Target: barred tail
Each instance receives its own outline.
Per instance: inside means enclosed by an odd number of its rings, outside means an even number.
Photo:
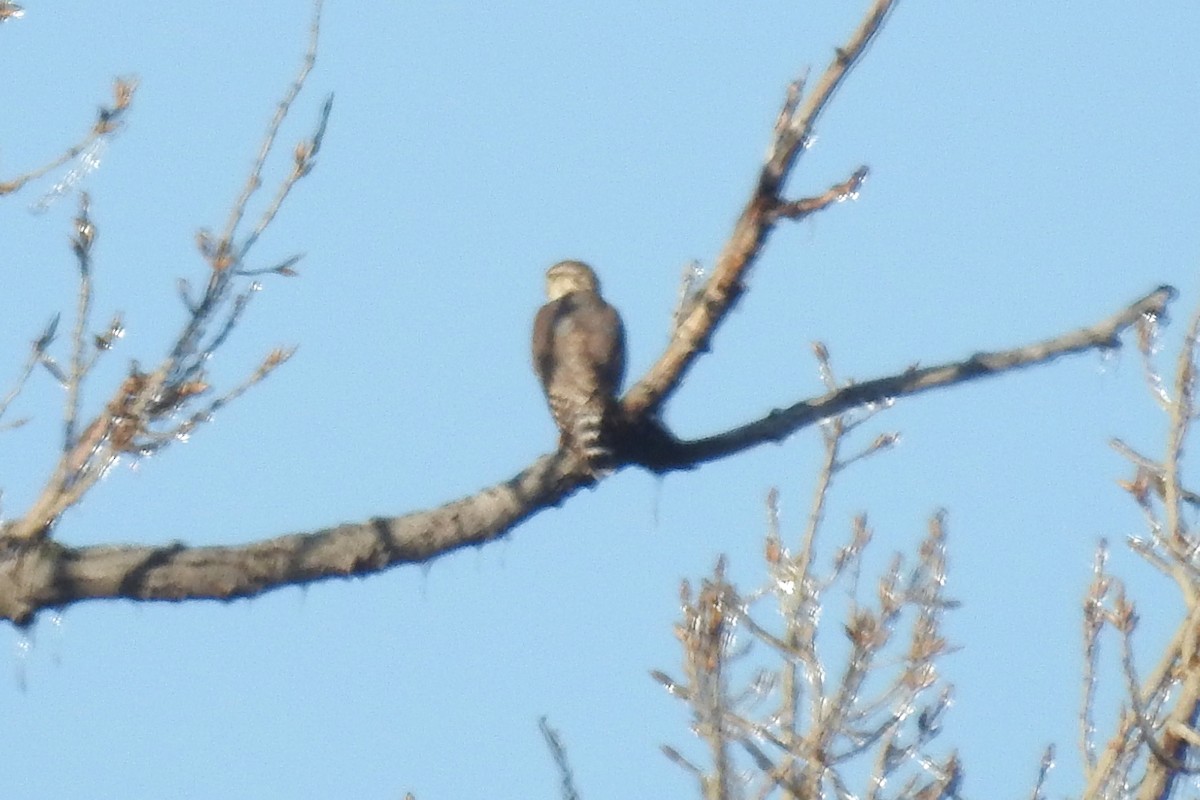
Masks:
[[[562,434],[563,445],[574,452],[586,463],[593,474],[600,474],[612,469],[616,463],[614,448],[616,442],[614,421],[616,416],[615,404],[610,398],[592,397],[581,403],[564,403],[552,402],[552,408]]]
[[[613,463],[612,443],[606,427],[606,404],[602,402],[593,404],[582,410],[576,421],[574,433],[575,445],[579,453],[594,472],[611,468]]]

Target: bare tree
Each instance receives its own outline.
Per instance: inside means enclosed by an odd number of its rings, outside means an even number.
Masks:
[[[947,539],[944,514],[936,514],[912,564],[897,554],[875,583],[862,579],[862,555],[874,537],[864,514],[855,519],[848,539],[837,549],[827,572],[818,566],[816,543],[823,526],[823,509],[836,475],[856,461],[886,448],[895,436],[886,433],[857,454],[844,455],[846,436],[870,417],[871,412],[838,416],[821,424],[826,451],[808,519],[796,549],[788,547],[780,525],[776,489],[769,493],[767,534],[764,544],[765,583],[745,593],[727,581],[723,560],[695,593],[685,581],[681,594],[683,617],[675,629],[682,648],[682,679],[657,671],[651,675],[692,709],[693,731],[708,749],[707,767],[699,766],[672,746],[663,746],[666,755],[696,777],[705,800],[750,797],[818,798],[957,798],[963,769],[954,751],[938,756],[930,751],[952,699],[953,686],[942,678],[938,662],[952,649],[940,631],[944,613],[957,604],[945,594]],[[852,598],[843,609],[837,600],[839,592]]]
[[[37,365],[45,366],[64,387],[64,434],[58,463],[32,506],[4,525],[0,541],[0,617],[25,625],[43,608],[59,608],[88,599],[179,600],[246,597],[280,587],[340,576],[364,575],[402,564],[426,562],[457,549],[498,539],[540,510],[559,504],[596,478],[568,451],[546,454],[514,476],[438,508],[361,521],[229,547],[192,547],[184,545],[66,547],[53,538],[56,523],[118,458],[135,459],[192,434],[209,416],[287,360],[290,351],[273,349],[246,382],[214,397],[202,368],[247,310],[255,278],[264,273],[292,275],[293,258],[258,273],[246,268],[245,259],[299,180],[313,169],[332,101],[323,103],[314,134],[294,147],[288,172],[252,223],[247,219],[282,122],[291,111],[317,56],[320,3],[301,70],[280,102],[244,188],[220,232],[200,231],[196,242],[209,267],[200,291],[181,280],[180,296],[190,314],[163,361],[148,371],[133,367],[94,420],[79,419],[79,403],[90,368],[121,332],[119,317],[98,335],[91,332],[91,244],[97,232],[85,197],[75,222],[73,248],[80,275],[78,301],[64,365],[53,356],[54,323],[35,339],[22,377],[8,394],[11,402]],[[874,380],[833,388],[819,397],[805,398],[735,428],[685,442],[663,433],[656,414],[676,391],[749,284],[750,271],[778,223],[800,219],[856,196],[868,171],[862,166],[849,170],[849,178],[810,197],[788,198],[783,189],[801,159],[816,122],[887,19],[895,3],[876,0],[812,86],[799,79],[789,88],[753,189],[707,280],[685,293],[670,340],[657,361],[621,400],[635,432],[619,455],[619,467],[640,466],[660,473],[691,468],[791,434],[848,410],[1049,361],[1066,354],[1118,348],[1120,333],[1141,319],[1161,315],[1174,292],[1163,286],[1095,325],[1016,348],[974,354],[960,360],[931,367],[910,366]],[[115,104],[104,110],[86,137],[48,165],[0,184],[10,192],[81,153],[95,139],[113,134],[130,105],[134,84],[118,80]]]
[[[955,690],[937,668],[952,647],[941,634],[941,618],[957,604],[945,594],[947,541],[944,515],[936,513],[910,567],[898,553],[866,601],[860,558],[873,539],[865,517],[859,516],[825,572],[817,566],[815,542],[825,536],[823,510],[837,474],[850,465],[890,446],[897,434],[883,433],[858,452],[844,455],[846,437],[879,409],[859,409],[821,422],[825,453],[810,512],[794,550],[781,533],[775,490],[769,496],[763,585],[741,590],[726,579],[723,560],[694,592],[685,581],[676,635],[681,645],[682,677],[655,670],[653,677],[692,709],[692,730],[705,747],[706,759],[688,758],[673,746],[664,746],[666,755],[696,777],[704,798],[958,798],[965,769],[954,751],[932,752]],[[1112,445],[1132,464],[1133,476],[1120,484],[1145,514],[1146,534],[1129,538],[1128,546],[1176,586],[1183,602],[1178,627],[1148,676],[1137,675],[1133,640],[1139,613],[1122,580],[1108,570],[1109,545],[1101,541],[1096,553],[1092,581],[1083,598],[1083,652],[1079,753],[1086,781],[1076,796],[1093,799],[1178,797],[1197,787],[1200,704],[1200,594],[1200,535],[1185,521],[1184,506],[1200,507],[1200,496],[1180,482],[1182,447],[1195,417],[1200,310],[1188,326],[1169,388],[1153,357],[1159,340],[1157,320],[1145,319],[1136,325],[1148,388],[1169,421],[1165,454],[1160,460],[1142,455],[1118,439]],[[1100,734],[1095,723],[1102,643],[1106,635],[1115,639],[1124,697],[1112,731]],[[1030,765],[1034,800],[1047,797],[1044,786],[1059,749],[1051,744],[1038,765]],[[825,347],[815,346],[822,376],[831,388],[836,385]],[[831,588],[849,588],[850,602],[839,607]]]
[[[797,80],[788,89],[750,195],[706,280],[687,270],[667,347],[621,400],[632,431],[617,452],[619,465],[663,473],[697,467],[817,425],[826,447],[811,506],[798,542],[786,541],[774,491],[768,499],[762,585],[742,590],[728,579],[723,560],[694,588],[686,582],[681,591],[681,673],[654,672],[654,678],[689,707],[704,758],[668,745],[666,754],[695,777],[703,797],[959,797],[964,768],[954,751],[934,752],[954,690],[938,667],[951,648],[940,625],[955,603],[946,593],[947,521],[937,512],[915,556],[897,556],[875,581],[864,580],[862,557],[873,538],[866,516],[859,517],[824,569],[816,543],[827,536],[824,509],[837,475],[855,462],[890,448],[898,434],[882,433],[857,451],[847,453],[851,434],[897,398],[1048,362],[1061,355],[1121,347],[1120,335],[1133,328],[1150,390],[1170,423],[1164,455],[1154,459],[1114,440],[1135,471],[1122,485],[1144,513],[1148,532],[1128,545],[1178,587],[1184,611],[1176,632],[1149,676],[1136,674],[1133,638],[1139,615],[1120,578],[1108,571],[1108,545],[1101,543],[1083,606],[1084,657],[1079,746],[1087,780],[1079,796],[1090,798],[1169,798],[1195,774],[1200,743],[1200,540],[1182,510],[1200,499],[1180,481],[1183,446],[1195,414],[1200,311],[1193,317],[1169,387],[1154,359],[1157,328],[1175,291],[1164,285],[1095,324],[1032,343],[929,367],[910,366],[863,383],[839,381],[823,343],[813,349],[826,391],[703,438],[681,441],[666,431],[658,416],[750,284],[750,272],[779,223],[795,221],[857,196],[868,173],[862,165],[848,171],[848,178],[805,198],[784,195],[819,118],[892,12],[895,0],[876,0],[815,81]],[[41,368],[63,387],[63,435],[56,465],[30,508],[0,526],[0,617],[25,626],[41,611],[91,599],[179,600],[252,596],[279,587],[429,561],[454,550],[499,539],[539,510],[559,504],[598,478],[568,450],[546,454],[516,475],[442,507],[225,547],[103,545],[71,548],[54,539],[57,522],[121,459],[140,459],[200,430],[206,420],[288,360],[292,352],[274,348],[242,383],[218,392],[209,383],[204,367],[244,317],[259,277],[294,275],[295,257],[261,270],[247,267],[247,257],[317,160],[333,98],[320,103],[313,132],[295,146],[271,197],[259,199],[281,126],[292,112],[317,59],[321,4],[318,0],[302,65],[280,101],[245,183],[221,229],[196,234],[207,268],[200,288],[181,279],[178,296],[188,313],[162,361],[149,370],[132,365],[97,416],[86,420],[80,410],[92,369],[124,334],[121,316],[94,327],[92,246],[98,234],[87,195],[81,193],[70,246],[80,276],[72,321],[60,347],[57,315],[35,338],[13,384],[0,399],[0,426],[27,384]],[[15,194],[37,179],[75,162],[54,192],[69,192],[89,168],[88,154],[118,133],[135,97],[136,82],[118,78],[112,99],[78,140],[45,162],[0,183],[0,195]],[[1124,681],[1124,704],[1102,747],[1094,719],[1102,642],[1115,637]],[[542,730],[562,777],[563,796],[578,797],[562,738],[543,721]],[[1052,747],[1030,771],[1038,799],[1056,757]],[[20,6],[0,0],[0,23],[21,18]],[[833,588],[852,598],[839,606]]]

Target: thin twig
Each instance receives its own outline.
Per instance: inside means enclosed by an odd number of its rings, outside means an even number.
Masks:
[[[75,222],[75,235],[72,242],[79,268],[79,284],[75,324],[71,338],[71,356],[64,413],[64,430],[63,453],[68,452],[75,444],[80,405],[86,376],[85,352],[87,345],[87,331],[90,321],[90,310],[93,291],[91,271],[91,248],[96,232],[89,214],[89,198],[87,192],[80,194],[80,210]],[[71,476],[63,475],[64,480]]]
[[[44,357],[46,349],[53,340],[59,319],[59,315],[55,315],[39,337],[31,343],[29,354],[11,388],[0,402],[0,420],[4,416],[12,402],[21,394],[30,376]],[[7,423],[8,428],[15,427],[21,423]]]
[[[0,196],[17,192],[30,182],[38,179],[55,170],[83,154],[88,152],[99,143],[111,139],[121,128],[123,117],[131,105],[137,85],[137,80],[125,78],[116,78],[113,85],[114,100],[112,105],[100,108],[95,122],[84,137],[50,162],[6,181],[0,181]],[[0,6],[0,23],[4,20]]]
[[[538,720],[539,729],[542,734],[560,775],[561,785],[561,796],[563,800],[580,800],[580,796],[574,784],[573,774],[568,759],[566,749],[558,732],[550,727],[546,717],[542,716]]]
[[[1102,540],[1097,548],[1093,563],[1093,578],[1083,605],[1084,672],[1083,677],[1083,694],[1079,716],[1080,730],[1080,746],[1086,772],[1096,769],[1096,760],[1094,708],[1097,685],[1097,671],[1100,649],[1099,637],[1103,627],[1104,615],[1104,604],[1111,584],[1106,574],[1107,544]]]
[[[262,184],[262,174],[267,160],[273,149],[276,137],[293,104],[303,87],[316,61],[323,0],[315,0],[308,45],[299,71],[277,106],[276,112],[270,122],[246,183],[231,210],[219,247],[227,257],[232,257],[237,230],[244,215],[250,200]],[[235,260],[243,258],[265,226],[264,220],[260,223],[241,246]],[[264,212],[265,223],[270,221]],[[324,131],[323,122],[319,130]],[[288,184],[290,180],[285,180],[284,185]]]
[[[1055,764],[1055,748],[1052,744],[1046,747],[1041,760],[1036,781],[1030,796],[1030,800],[1045,800],[1046,796],[1044,793],[1045,785],[1050,772],[1053,768]]]

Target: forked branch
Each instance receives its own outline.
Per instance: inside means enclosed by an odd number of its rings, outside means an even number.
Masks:
[[[67,479],[51,485],[29,514],[0,528],[0,618],[27,624],[39,610],[92,599],[123,598],[143,600],[232,599],[330,578],[371,574],[397,565],[423,563],[464,547],[481,545],[502,536],[529,517],[555,505],[596,480],[589,469],[568,451],[543,456],[514,477],[444,506],[397,517],[377,518],[230,547],[146,546],[66,547],[50,538],[55,521],[78,496],[69,489],[84,485],[79,473],[98,474],[120,455],[160,447],[205,420],[206,414],[241,391],[241,387],[187,416],[183,410],[208,389],[203,368],[216,348],[224,342],[244,310],[253,287],[235,290],[233,281],[262,271],[246,268],[247,254],[294,184],[312,168],[330,110],[326,101],[314,134],[295,149],[292,169],[252,229],[238,234],[280,123],[314,62],[318,20],[314,18],[313,35],[301,70],[280,105],[255,164],[222,234],[201,233],[197,239],[209,270],[204,291],[181,290],[190,318],[167,358],[149,373],[133,369],[100,415],[79,433],[60,466]],[[622,400],[632,424],[621,466],[639,465],[661,472],[690,468],[790,434],[850,409],[1044,362],[1063,354],[1115,348],[1121,331],[1143,318],[1161,316],[1174,291],[1165,286],[1097,325],[1020,348],[977,355],[937,367],[909,369],[862,384],[832,386],[825,395],[796,402],[755,422],[695,442],[677,442],[655,422],[655,412],[680,386],[683,377],[745,287],[745,275],[777,221],[815,212],[857,192],[866,171],[857,168],[850,178],[813,198],[787,201],[781,193],[822,109],[878,30],[895,2],[875,0],[857,29],[807,95],[799,82],[790,89],[754,191],[697,299],[683,311],[663,355]],[[277,348],[247,383],[260,379],[291,353]],[[294,258],[267,270],[291,275]],[[144,532],[129,532],[125,538],[145,538]]]
[[[852,408],[890,402],[898,398],[1046,363],[1062,356],[1094,350],[1102,351],[1120,348],[1120,334],[1146,317],[1163,318],[1176,292],[1173,287],[1162,286],[1100,323],[1009,350],[977,353],[965,359],[924,368],[910,367],[899,373],[835,389],[819,397],[802,400],[784,408],[776,409],[759,419],[728,431],[698,440],[659,444],[640,454],[644,465],[657,471],[691,468],[707,461],[723,458],[761,444],[780,441],[820,420],[833,417]]]
[[[209,264],[204,291],[194,298],[185,281],[181,294],[188,316],[167,357],[152,370],[142,371],[135,362],[100,412],[89,421],[81,417],[85,382],[100,353],[110,348],[123,330],[118,314],[106,332],[92,335],[90,325],[93,273],[91,250],[97,232],[84,194],[71,241],[80,276],[75,322],[71,332],[70,352],[63,367],[47,353],[53,329],[35,343],[34,356],[60,383],[65,393],[64,440],[61,456],[50,478],[25,514],[2,527],[4,539],[31,540],[47,538],[64,512],[82,498],[120,457],[141,458],[189,435],[212,415],[290,358],[292,348],[274,348],[244,382],[223,394],[198,403],[211,389],[204,369],[237,325],[258,285],[247,278],[267,272],[292,276],[297,256],[266,270],[248,270],[243,265],[254,244],[272,222],[295,184],[313,170],[327,124],[332,98],[325,100],[314,133],[294,147],[291,167],[251,230],[242,233],[241,222],[259,186],[268,157],[274,152],[279,130],[315,63],[322,2],[316,0],[309,44],[301,67],[272,118],[246,184],[235,202],[223,235],[215,241],[203,230],[197,238],[202,255]],[[113,133],[130,104],[135,84],[118,81],[112,109],[102,109],[89,141]],[[14,398],[27,379],[27,370],[9,395]],[[22,177],[22,181],[36,177],[36,172]]]
[[[745,278],[780,218],[799,217],[851,196],[857,190],[866,174],[866,167],[857,167],[849,179],[812,200],[787,202],[782,195],[786,181],[809,141],[815,124],[851,68],[862,58],[871,40],[879,32],[896,0],[875,0],[845,46],[835,49],[835,56],[810,92],[805,95],[803,79],[792,83],[775,126],[774,137],[755,186],[715,264],[714,270],[697,301],[674,329],[670,344],[652,367],[622,400],[627,415],[636,418],[654,414],[680,383],[689,367],[707,348],[712,335],[745,289]]]
[[[109,140],[121,129],[124,117],[131,105],[137,86],[137,81],[129,78],[116,78],[113,84],[113,101],[111,105],[101,107],[92,126],[81,139],[58,156],[39,167],[27,171],[8,180],[0,180],[0,196],[15,193],[29,183],[38,179],[63,166],[75,158],[84,157],[104,142]],[[9,12],[8,19],[20,13],[20,7],[6,3],[0,5],[0,23],[5,19],[5,8],[17,10]]]

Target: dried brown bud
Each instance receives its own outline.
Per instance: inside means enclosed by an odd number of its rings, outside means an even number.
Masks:
[[[865,650],[872,650],[882,644],[886,638],[886,632],[880,627],[878,619],[868,610],[859,610],[845,627],[845,631],[847,635],[857,648]]]
[[[1138,619],[1134,604],[1121,595],[1117,599],[1114,605],[1112,620],[1115,627],[1123,633],[1127,634],[1132,633],[1136,627]]]
[[[1134,323],[1138,349],[1146,358],[1153,354],[1155,340],[1158,328],[1157,317],[1151,314],[1144,314]]]
[[[198,230],[195,235],[195,242],[198,250],[205,259],[211,259],[216,251],[211,231],[202,228]]]
[[[10,19],[18,19],[24,16],[24,9],[19,5],[5,0],[0,3],[0,23],[4,22]]]
[[[874,452],[890,448],[896,445],[900,440],[900,434],[897,432],[888,432],[879,435],[872,443],[867,452]]]
[[[112,348],[114,340],[122,338],[125,333],[122,316],[118,314],[113,317],[108,328],[105,332],[94,337],[94,344],[97,349],[106,351]]]
[[[113,91],[114,99],[114,109],[118,111],[123,111],[131,104],[133,97],[138,85],[137,79],[131,78],[119,78],[114,81]]]
[[[776,565],[780,562],[782,554],[781,542],[777,536],[767,536],[765,542],[764,553],[767,564]]]
[[[89,197],[85,192],[80,199],[80,211],[74,222],[75,236],[72,240],[72,246],[78,257],[85,258],[89,253],[96,236],[96,230],[90,219],[89,212]]]
[[[177,395],[180,402],[190,397],[200,394],[209,390],[210,385],[201,380],[195,380],[186,382],[180,385],[177,390]]]
[[[909,687],[918,690],[927,688],[935,683],[937,679],[937,671],[935,665],[930,662],[925,662],[914,667],[905,672],[903,680],[904,684]]]
[[[901,564],[899,556],[894,556],[891,564],[885,575],[880,578],[878,593],[882,615],[890,617],[900,610],[902,603],[902,598],[898,590],[900,576],[899,573]]]
[[[298,142],[294,150],[294,160],[297,165],[302,165],[306,163],[311,156],[312,148],[311,141],[306,140]]]
[[[264,360],[260,368],[263,373],[273,370],[284,363],[292,357],[297,349],[293,348],[274,348],[267,356]]]

